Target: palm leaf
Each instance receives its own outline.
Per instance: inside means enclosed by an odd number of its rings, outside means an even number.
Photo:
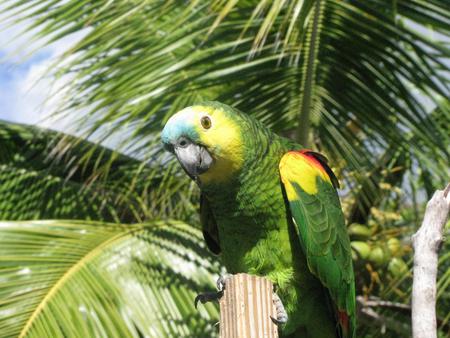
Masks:
[[[206,2],[150,1],[138,5],[125,1],[104,2],[78,1],[42,1],[38,5],[23,1],[9,0],[11,14],[16,13],[16,19],[35,18],[31,27],[38,29],[37,38],[50,37],[51,41],[57,40],[82,27],[89,27],[91,32],[67,53],[70,61],[60,64],[56,74],[75,74],[74,80],[69,83],[69,92],[59,114],[69,114],[78,108],[89,111],[79,119],[87,135],[102,134],[101,138],[113,138],[127,130],[121,146],[141,155],[144,149],[156,152],[155,139],[169,115],[184,106],[204,98],[222,100],[256,116],[278,132],[291,135],[293,130],[313,123],[313,146],[327,152],[335,162],[343,158],[349,171],[367,171],[377,163],[379,156],[395,142],[413,150],[412,164],[421,154],[429,158],[440,158],[444,164],[450,158],[443,133],[429,117],[426,100],[437,103],[436,96],[448,97],[448,84],[443,73],[449,50],[445,43],[419,33],[426,30],[425,24],[445,35],[448,28],[448,7],[444,2],[400,1],[394,6],[385,6],[384,2],[346,1],[308,2],[261,1],[210,1]],[[440,170],[432,168],[433,175],[443,176]],[[425,99],[417,99],[416,88]],[[355,125],[359,131],[355,133],[348,125]],[[408,137],[410,133],[415,135],[414,142]]]
[[[0,336],[5,337],[164,337],[182,336],[212,337],[217,329],[213,325],[218,313],[216,308],[210,304],[197,311],[192,303],[196,292],[212,288],[212,276],[217,273],[217,265],[202,243],[200,232],[179,222],[155,222],[143,225],[124,225],[78,221],[29,221],[25,222],[0,222],[0,269],[2,282],[0,286]]]
[[[2,197],[0,204],[0,219],[14,220],[25,219],[85,219],[126,222],[133,222],[164,217],[177,217],[187,220],[196,216],[195,207],[190,197],[192,189],[188,181],[176,173],[178,167],[166,166],[162,162],[151,167],[141,161],[119,153],[97,144],[61,133],[24,125],[0,122],[0,145],[2,149],[0,156],[0,193]]]
[[[316,82],[318,62],[317,62],[320,40],[320,31],[322,27],[323,13],[323,9],[322,2],[319,0],[314,4],[313,17],[306,34],[307,38],[303,46],[305,62],[303,62],[302,77],[300,88],[301,92],[301,98],[299,118],[300,118],[297,138],[300,143],[306,147],[308,147],[310,142],[310,132],[309,128],[312,117],[311,116],[317,115],[320,111],[317,109],[318,103],[314,101],[318,95],[314,92],[317,86]]]

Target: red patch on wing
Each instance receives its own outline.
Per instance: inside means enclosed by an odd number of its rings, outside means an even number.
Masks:
[[[296,152],[301,154],[310,164],[324,173],[327,173],[322,165],[313,154],[315,153],[311,150],[307,149],[303,149],[303,150],[296,151]]]
[[[339,323],[341,326],[345,335],[347,335],[349,330],[349,318],[348,314],[344,311],[338,310],[338,319]]]
[[[319,170],[327,175],[330,179],[334,187],[337,189],[340,187],[339,182],[337,178],[331,169],[328,165],[328,161],[326,157],[319,153],[313,151],[309,149],[301,149],[303,150],[293,151],[300,154],[313,166]]]

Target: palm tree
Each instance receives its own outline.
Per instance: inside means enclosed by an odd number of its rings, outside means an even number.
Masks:
[[[326,153],[346,185],[342,197],[349,221],[358,272],[358,293],[366,297],[375,296],[391,301],[391,307],[377,307],[361,313],[360,336],[377,336],[381,326],[391,335],[408,335],[407,310],[394,304],[409,302],[408,237],[420,221],[423,190],[429,193],[445,182],[450,153],[447,67],[450,8],[445,1],[281,1],[125,1],[50,0],[40,1],[4,0],[12,24],[29,19],[38,41],[48,43],[84,29],[87,34],[50,69],[55,78],[71,77],[67,84],[68,93],[55,115],[64,116],[78,114],[77,127],[83,137],[72,137],[24,126],[4,126],[1,176],[5,176],[0,213],[5,222],[0,229],[0,277],[8,282],[0,288],[0,331],[5,336],[29,335],[104,336],[211,336],[218,310],[210,305],[197,314],[190,303],[193,293],[209,286],[218,269],[217,261],[206,253],[198,234],[196,188],[186,180],[161,149],[157,135],[168,117],[181,108],[201,99],[218,99],[255,116],[279,133]],[[444,308],[439,308],[443,332],[447,324],[450,295],[444,288],[450,282],[448,254],[441,261],[440,298]],[[181,261],[194,263],[189,271],[177,271]],[[113,139],[117,145],[114,151],[98,144]],[[31,219],[67,219],[63,221],[9,221]],[[404,199],[399,190],[408,191],[412,198]],[[84,140],[95,134],[97,144]],[[73,297],[75,288],[80,291],[80,297]]]
[[[211,288],[212,276],[218,272],[217,262],[202,244],[200,232],[183,222],[167,219],[172,216],[187,220],[192,219],[193,207],[185,199],[190,196],[179,196],[177,192],[185,184],[169,173],[144,167],[141,162],[86,141],[58,133],[27,126],[1,123],[0,142],[2,149],[0,172],[0,214],[5,221],[0,222],[0,273],[2,280],[0,314],[0,331],[2,337],[52,337],[67,336],[71,337],[188,336],[210,337],[215,331],[213,324],[218,315],[216,307],[209,305],[196,312],[192,300],[199,291]],[[92,153],[92,160],[80,165],[82,156]],[[162,181],[167,191],[159,191]],[[111,174],[102,176],[108,169]]]

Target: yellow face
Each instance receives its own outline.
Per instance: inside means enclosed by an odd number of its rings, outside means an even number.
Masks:
[[[218,183],[227,181],[231,177],[242,167],[244,157],[242,140],[241,135],[241,127],[221,108],[209,106],[198,105],[183,109],[170,118],[165,127],[162,134],[163,142],[180,137],[187,137],[193,142],[206,148],[213,158],[213,163],[207,171],[199,175],[198,178],[202,183],[209,183],[213,182]]]

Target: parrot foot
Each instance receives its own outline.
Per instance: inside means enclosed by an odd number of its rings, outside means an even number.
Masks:
[[[225,275],[221,275],[216,282],[217,289],[220,291],[223,291],[225,289],[226,283],[232,276],[231,274],[223,274]]]
[[[217,285],[218,292],[207,292],[200,294],[195,297],[194,302],[195,308],[197,308],[198,302],[204,304],[208,302],[217,301],[223,296],[223,292],[225,288],[226,284],[226,282],[233,276],[230,274],[226,274],[221,276],[220,276],[216,282],[216,287]]]
[[[283,304],[281,300],[277,294],[273,292],[273,302],[276,308],[277,316],[277,318],[272,318],[274,317],[270,316],[271,320],[277,325],[280,326],[284,324],[288,321],[288,316]]]
[[[207,292],[199,294],[195,297],[194,302],[195,308],[197,309],[198,302],[204,304],[208,302],[218,301],[223,295],[223,291],[219,291],[217,292]]]

